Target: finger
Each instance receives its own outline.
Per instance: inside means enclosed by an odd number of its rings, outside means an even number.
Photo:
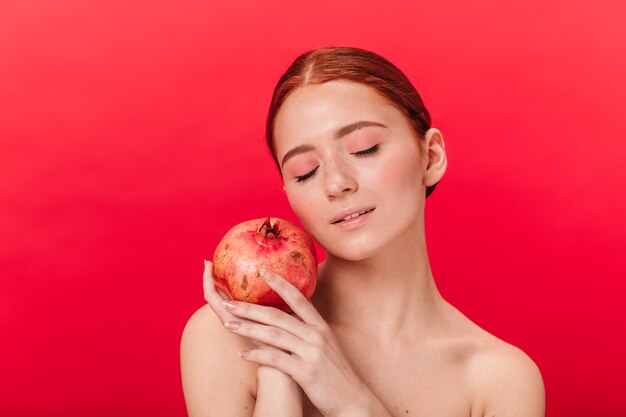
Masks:
[[[281,297],[291,308],[305,323],[317,326],[327,326],[326,322],[313,305],[296,287],[280,275],[267,270],[262,269],[259,271],[261,275],[272,289],[278,293]]]
[[[319,336],[313,328],[296,317],[277,308],[244,302],[228,301],[227,303],[223,303],[228,311],[239,317],[248,319],[255,322],[283,329],[309,344],[316,344],[320,341]]]
[[[286,353],[291,354],[291,353],[284,350],[282,350],[274,346],[268,345],[270,344],[265,344],[261,342],[257,342],[256,345],[256,349],[274,350],[278,350]]]
[[[220,290],[216,288],[217,291],[224,301],[225,300],[230,300],[230,298],[224,293]]]
[[[301,339],[290,333],[280,328],[253,323],[248,323],[236,321],[229,321],[224,324],[226,328],[239,335],[252,339],[288,352],[291,352],[303,358],[305,354],[309,349],[309,345]]]
[[[217,298],[221,298],[217,292],[212,274],[212,262],[205,260],[205,266],[203,274],[203,285],[204,297],[207,302],[213,306],[213,305],[217,303],[221,303],[221,301]]]
[[[205,266],[203,274],[203,284],[204,298],[222,322],[229,320],[231,315],[224,311],[222,304],[223,299],[217,292],[212,274],[212,262],[205,260]]]
[[[301,379],[300,376],[301,361],[288,353],[279,350],[261,349],[239,351],[239,355],[245,360],[276,368],[289,375],[297,381]]]
[[[216,288],[214,279],[212,273],[212,262],[205,260],[205,267],[203,275],[203,282],[204,298],[215,313],[222,322],[223,323],[229,320],[233,320],[237,317],[226,310],[221,302],[231,300],[222,292]]]

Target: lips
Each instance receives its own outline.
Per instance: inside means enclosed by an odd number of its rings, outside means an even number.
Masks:
[[[359,215],[367,213],[373,211],[376,207],[363,207],[359,208],[351,208],[345,209],[341,211],[331,220],[331,224],[336,224],[359,216]]]

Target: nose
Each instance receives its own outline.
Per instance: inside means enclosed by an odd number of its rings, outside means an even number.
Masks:
[[[336,161],[330,161],[326,164],[325,171],[325,187],[328,198],[333,198],[340,197],[341,195],[356,191],[358,188],[358,184],[353,175],[343,166]]]

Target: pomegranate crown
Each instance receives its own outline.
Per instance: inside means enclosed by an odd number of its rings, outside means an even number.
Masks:
[[[265,240],[271,235],[277,240],[280,234],[281,230],[278,228],[279,224],[279,220],[276,220],[274,224],[272,225],[269,217],[267,217],[265,221],[259,228],[257,231],[257,235],[261,235]]]

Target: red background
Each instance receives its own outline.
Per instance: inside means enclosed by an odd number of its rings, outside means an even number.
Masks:
[[[443,296],[486,330],[526,351],[541,368],[546,385],[548,416],[625,416],[626,361],[624,355],[626,207],[626,129],[623,122],[626,66],[626,7],[622,1],[463,1],[372,2],[366,1],[270,2],[151,1],[0,1],[0,409],[1,416],[98,416],[121,415],[184,416],[185,409],[180,379],[179,342],[187,318],[202,305],[201,267],[225,231],[239,221],[270,215],[294,219],[281,189],[281,182],[263,142],[264,121],[273,86],[291,61],[307,48],[348,44],[375,50],[399,66],[415,84],[446,140],[450,168],[426,206],[427,239],[434,275]]]

